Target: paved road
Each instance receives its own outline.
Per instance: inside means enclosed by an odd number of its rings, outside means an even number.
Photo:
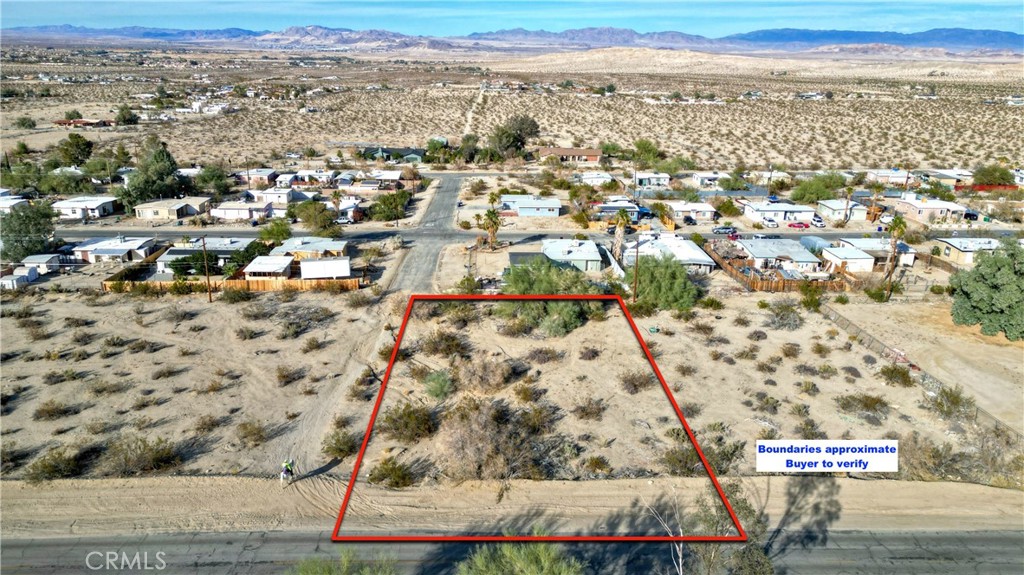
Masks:
[[[411,249],[404,259],[401,270],[392,286],[393,289],[409,291],[415,293],[433,293],[432,282],[441,252],[446,245],[455,241],[462,233],[456,234],[452,225],[462,181],[471,175],[461,174],[456,176],[443,176],[436,192],[418,226],[407,231],[401,231],[403,238],[412,243]]]
[[[6,537],[0,544],[0,570],[6,574],[41,575],[79,573],[126,573],[159,572],[203,575],[280,574],[301,559],[318,556],[331,558],[343,547],[330,541],[330,532],[303,532],[210,533],[44,539],[17,539]],[[890,532],[832,531],[823,546],[784,550],[775,557],[776,569],[788,575],[884,575],[914,573],[943,574],[1024,574],[1024,532],[942,532],[902,531]],[[601,544],[578,544],[570,550],[590,565],[589,573],[650,573],[667,562],[668,544],[613,545]],[[472,547],[461,544],[408,544],[358,545],[360,556],[371,557],[382,554],[396,559],[404,574],[438,574],[451,572],[451,566],[463,558]],[[139,564],[133,569],[89,569],[103,565],[107,552],[116,552],[119,563],[126,554],[128,561],[148,559],[149,571]]]

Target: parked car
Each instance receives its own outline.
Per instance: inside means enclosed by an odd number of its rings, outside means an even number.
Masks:
[[[895,217],[891,214],[884,214],[879,218],[879,222],[883,224],[891,224]]]
[[[778,228],[779,226],[777,222],[773,218],[765,217],[762,221],[763,226],[767,228]]]
[[[336,218],[335,223],[345,225],[354,223],[352,219],[348,217],[342,217]]]
[[[683,221],[684,225],[688,225],[690,226],[697,225],[697,221],[691,216],[687,216],[689,215],[683,217]]]
[[[813,226],[818,228],[822,228],[826,227],[826,226],[823,220],[819,219],[812,219],[811,224]]]
[[[775,203],[779,201],[779,199],[777,195],[769,195],[766,200],[770,203]]]
[[[766,234],[763,239],[781,239],[782,237],[781,235],[777,234]]]
[[[712,229],[712,234],[723,234],[727,235],[731,234],[735,234],[737,231],[735,227],[727,226],[720,226]]]
[[[609,226],[607,229],[607,233],[610,235],[615,235],[616,231],[616,226]],[[625,226],[625,235],[630,235],[634,233],[635,229],[629,226]]]
[[[801,222],[793,222],[787,225],[790,228],[802,229],[806,229],[810,227],[807,223]]]
[[[979,214],[976,212],[970,211],[966,211],[963,217],[963,219],[973,221],[977,221],[979,218]]]
[[[654,218],[654,213],[650,209],[646,207],[640,206],[638,209],[638,219],[650,219]]]
[[[740,234],[734,232],[728,235],[727,238],[732,241],[736,241],[743,238]]]

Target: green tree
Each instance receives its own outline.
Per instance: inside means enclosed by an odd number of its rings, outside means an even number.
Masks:
[[[661,156],[661,152],[655,143],[648,139],[640,139],[634,142],[634,158],[637,162],[638,166],[643,169],[647,168],[654,164]]]
[[[191,275],[206,275],[208,266],[209,275],[218,275],[222,273],[222,269],[219,265],[219,259],[217,255],[211,252],[205,254],[201,251],[197,251],[189,255],[173,260],[169,265],[175,278],[185,277]]]
[[[561,337],[580,326],[590,317],[602,317],[604,312],[602,303],[598,301],[562,301],[538,300],[501,302],[495,309],[498,315],[521,323],[531,329],[538,328],[552,337]],[[529,260],[526,264],[514,266],[505,273],[502,292],[508,294],[600,294],[602,290],[588,281],[583,273],[573,268],[562,269],[546,258],[539,256]]]
[[[524,142],[530,138],[537,137],[540,132],[540,127],[537,121],[529,115],[517,115],[508,119],[505,124],[508,128],[520,137]]]
[[[295,209],[296,216],[301,220],[304,227],[312,232],[316,235],[324,237],[340,237],[342,232],[340,228],[334,221],[335,217],[334,212],[330,211],[323,202],[308,200],[299,204]]]
[[[35,163],[26,161],[10,166],[4,166],[0,171],[0,186],[20,191],[38,188],[37,187],[43,175],[41,167]]]
[[[1002,332],[1009,341],[1019,341],[1024,339],[1024,247],[1009,237],[992,253],[979,254],[973,270],[955,272],[950,281],[953,291],[952,320],[959,325],[980,325],[982,334],[995,335]]]
[[[392,193],[381,195],[370,209],[370,218],[376,221],[394,221],[404,218],[406,214],[406,207],[412,195],[406,190],[400,190]]]
[[[490,249],[494,249],[497,243],[498,232],[502,224],[502,219],[496,210],[492,208],[486,211],[478,226],[488,234],[488,242]]]
[[[637,302],[665,310],[682,310],[691,308],[700,297],[701,293],[699,288],[689,277],[686,266],[682,265],[671,256],[665,255],[660,257],[648,256],[640,256],[638,266],[630,266],[626,271],[625,284],[633,286],[635,269],[639,267],[639,279],[637,293]]]
[[[189,191],[192,184],[177,175],[178,164],[163,143],[154,135],[150,135],[144,142],[140,151],[137,169],[129,178],[125,185],[117,190],[117,195],[129,213],[139,204],[158,198],[172,197]]]
[[[91,157],[94,145],[93,142],[76,133],[72,133],[65,139],[60,141],[57,146],[56,150],[59,160],[63,166],[77,166],[82,165]]]
[[[195,179],[195,183],[200,189],[208,192],[218,197],[229,193],[232,187],[232,183],[226,171],[223,167],[216,165],[210,165],[203,167]]]
[[[248,245],[245,249],[233,252],[223,268],[224,274],[228,276],[233,275],[237,270],[242,269],[246,266],[254,259],[259,256],[269,255],[272,248],[263,241],[254,241]],[[288,236],[283,239],[290,237],[290,227],[288,227]],[[283,221],[287,227],[287,223],[282,220],[273,220],[276,221]],[[261,230],[261,237],[264,230]]]
[[[32,151],[24,141],[17,141],[14,150],[11,152],[14,156],[18,157],[30,154]]]
[[[17,118],[14,122],[14,127],[21,129],[31,129],[36,128],[37,124],[32,118],[26,116],[22,116]]]
[[[82,119],[83,117],[80,111],[76,109],[72,109],[72,110],[65,112],[64,118],[69,121],[74,120]]]
[[[1013,174],[1005,167],[998,164],[990,164],[977,166],[973,173],[973,183],[976,185],[1014,185],[1014,180]]]
[[[568,557],[556,544],[531,542],[532,543],[503,543],[480,546],[466,559],[458,564],[457,575],[509,575],[513,574],[546,575],[583,575],[584,565],[574,558]]]
[[[614,157],[619,157],[623,152],[623,148],[619,144],[611,142],[601,142],[600,147],[601,152],[603,156]]]
[[[87,194],[94,191],[94,187],[89,179],[71,174],[51,174],[42,175],[38,183],[38,191],[43,194],[48,195],[60,195],[65,196],[79,194]]]
[[[54,218],[58,215],[48,203],[37,202],[32,204],[24,204],[16,206],[7,214],[0,214],[0,241],[2,245],[0,255],[6,262],[20,262],[27,256],[44,253],[48,250],[54,230]]]
[[[280,218],[275,218],[268,223],[265,227],[260,230],[259,238],[264,241],[272,242],[279,245],[286,240],[292,237],[292,233],[290,224],[286,219]]]
[[[488,203],[493,210],[495,206],[500,200],[501,195],[496,191],[491,191],[488,195]]]
[[[460,146],[459,152],[465,162],[473,162],[478,151],[479,137],[475,134],[470,133],[463,135]]]
[[[498,125],[493,130],[489,138],[489,143],[490,147],[497,151],[500,156],[504,158],[510,158],[521,153],[525,146],[525,141],[520,134],[505,125]]]
[[[731,198],[728,198],[717,205],[716,209],[721,216],[730,217],[736,217],[742,215],[742,210],[737,206],[735,204]]]
[[[131,166],[132,164],[131,156],[123,144],[119,142],[113,155],[113,160],[118,169]]]
[[[836,173],[828,173],[814,176],[813,178],[800,182],[793,191],[790,196],[793,201],[806,204],[814,204],[822,200],[835,199],[835,192],[845,185],[844,177]]]
[[[114,121],[119,125],[135,125],[139,123],[140,118],[127,104],[123,104],[119,108]]]

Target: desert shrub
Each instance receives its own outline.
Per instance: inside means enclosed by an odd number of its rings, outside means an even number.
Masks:
[[[708,296],[701,299],[696,302],[698,306],[705,309],[714,310],[720,310],[725,308],[724,304],[719,300],[713,297]]]
[[[365,291],[352,291],[347,298],[346,303],[349,308],[360,308],[369,306],[373,302],[373,298]]]
[[[541,394],[540,390],[531,385],[524,383],[520,383],[513,387],[513,396],[521,403],[531,403],[540,398]]]
[[[134,401],[131,407],[132,411],[138,411],[156,405],[160,403],[159,399],[151,395],[142,395]]]
[[[301,349],[302,353],[308,353],[322,349],[325,345],[325,340],[321,340],[314,336],[311,336],[305,340]]]
[[[195,432],[200,435],[205,435],[210,433],[219,427],[222,423],[222,419],[211,415],[204,415],[199,417],[193,427]]]
[[[81,409],[77,406],[73,406],[54,399],[49,399],[39,405],[33,413],[33,419],[38,420],[49,421],[59,419],[77,414]]]
[[[594,398],[589,398],[572,409],[572,413],[579,419],[584,420],[600,421],[606,408],[602,400]]]
[[[725,425],[711,424],[696,435],[709,465],[716,475],[726,475],[732,473],[744,457],[743,451],[746,443],[742,441],[730,442],[727,437],[731,433]],[[675,443],[663,453],[660,460],[670,475],[686,477],[702,476],[706,473],[699,456],[683,430],[679,428],[672,428],[666,434]]]
[[[876,364],[877,363],[877,359],[873,356],[869,354],[867,354],[862,357],[862,361],[866,364],[864,365],[872,366]]]
[[[781,403],[779,400],[763,392],[756,392],[755,397],[756,402],[754,410],[770,414],[776,414]]]
[[[612,470],[611,466],[606,457],[602,456],[590,456],[585,459],[582,464],[582,469],[587,473],[591,475],[606,475],[610,474]]]
[[[241,340],[249,340],[258,337],[259,333],[258,331],[249,327],[241,327],[235,330],[236,337]]]
[[[911,376],[910,371],[907,367],[893,364],[889,364],[884,366],[879,370],[879,374],[887,385],[902,387],[911,387],[915,384]]]
[[[757,358],[757,354],[760,348],[756,345],[752,344],[746,348],[736,353],[735,356],[736,359],[747,360],[754,360]]]
[[[746,327],[750,325],[750,319],[744,314],[742,314],[733,319],[733,324],[740,327]]]
[[[30,483],[37,483],[45,481],[75,477],[82,473],[83,468],[77,453],[69,453],[66,447],[61,446],[50,450],[27,467],[24,478]]]
[[[755,367],[758,372],[769,374],[776,372],[776,368],[771,362],[762,361],[757,363]]]
[[[72,340],[75,344],[80,345],[87,345],[93,341],[94,335],[84,331],[79,330],[75,332],[72,336]]]
[[[530,361],[542,364],[561,359],[564,354],[550,347],[543,347],[541,348],[534,348],[527,354],[526,359]]]
[[[221,293],[220,299],[226,303],[233,304],[251,301],[255,296],[255,294],[247,289],[241,288],[225,288]]]
[[[836,397],[835,400],[840,410],[849,413],[855,413],[864,412],[878,416],[884,416],[888,414],[889,409],[889,405],[881,396],[858,393],[859,394],[844,395]]]
[[[89,320],[81,318],[73,317],[67,317],[63,319],[64,323],[64,326],[68,328],[77,328],[90,326],[93,322]]]
[[[177,306],[170,306],[164,310],[162,316],[165,321],[177,323],[191,319],[192,313],[182,309]]]
[[[872,300],[879,303],[884,303],[887,299],[887,294],[884,286],[873,288],[868,288],[864,289],[864,293]]]
[[[45,327],[39,326],[32,326],[27,329],[29,339],[34,342],[46,340],[52,337],[53,333],[45,329]]]
[[[782,346],[781,351],[782,355],[787,358],[793,359],[799,357],[801,349],[800,345],[796,343],[787,343]]]
[[[944,419],[966,418],[973,417],[975,410],[975,399],[965,394],[961,385],[953,387],[942,386],[937,392],[931,394],[925,393],[925,405]]]
[[[459,224],[460,229],[464,230],[468,230],[472,228],[472,223],[467,220],[460,220],[458,226]]]
[[[697,367],[691,364],[678,364],[675,369],[680,376],[687,377],[697,374]]]
[[[101,419],[96,419],[87,423],[84,427],[87,432],[94,435],[100,435],[116,429],[116,425],[108,421]]]
[[[795,404],[790,407],[790,414],[797,417],[808,417],[810,408],[808,404]]]
[[[804,281],[800,287],[800,292],[802,296],[800,303],[802,307],[809,311],[816,312],[820,311],[821,303],[821,297],[823,293],[823,288],[816,284],[809,281]]]
[[[245,320],[255,321],[267,319],[273,316],[274,312],[273,308],[263,303],[254,303],[242,308],[240,314]]]
[[[67,381],[68,379],[65,372],[60,372],[51,370],[42,376],[42,382],[47,385],[55,385]]]
[[[769,306],[768,310],[769,314],[763,326],[773,329],[793,331],[800,328],[803,324],[803,320],[796,302],[793,298],[782,298],[772,302]]]
[[[711,324],[704,322],[695,322],[690,325],[691,330],[698,334],[706,337],[710,337],[714,332],[714,328]]]
[[[378,465],[369,473],[368,480],[371,484],[376,484],[383,485],[389,488],[398,489],[413,485],[413,475],[410,467],[389,456],[382,459]]]
[[[635,395],[641,391],[651,388],[657,385],[657,381],[653,374],[642,370],[633,370],[635,371],[624,372],[619,375],[619,381],[624,391],[631,395]]]
[[[493,392],[505,386],[510,380],[513,374],[513,367],[509,362],[493,358],[481,356],[477,356],[471,359],[459,360],[456,365],[457,371],[456,380],[464,386],[472,386],[486,392]]]
[[[468,355],[470,348],[469,344],[462,335],[450,331],[438,329],[428,336],[423,339],[420,343],[420,348],[425,354],[445,357],[458,356],[464,356]]]
[[[794,367],[794,371],[799,375],[806,376],[818,376],[818,370],[816,367],[806,364],[801,364]]]
[[[932,285],[929,289],[932,294],[941,295],[946,294],[946,288],[943,286],[935,284],[937,285]]]
[[[829,379],[837,374],[838,372],[835,367],[828,363],[824,363],[818,367],[818,375],[823,379]]]
[[[762,428],[759,433],[757,437],[758,440],[774,440],[782,438],[780,434],[777,429],[771,428]]]
[[[691,309],[686,309],[678,310],[672,310],[672,318],[678,320],[688,322],[697,317],[697,312]]]
[[[158,438],[152,441],[144,437],[132,436],[123,436],[112,442],[108,446],[102,457],[102,467],[107,474],[122,477],[134,476],[166,470],[181,463],[181,458],[176,447],[169,441],[163,438]]]
[[[519,417],[519,423],[528,435],[540,435],[552,432],[555,421],[556,410],[552,406],[544,405],[533,405],[520,412]]]
[[[596,348],[592,347],[586,347],[581,349],[579,353],[579,359],[589,361],[596,359],[600,355],[600,351]]]
[[[812,418],[804,418],[801,422],[795,429],[800,438],[806,440],[827,439],[827,435]]]
[[[724,357],[724,353],[722,351],[714,349],[710,351],[709,356],[712,360],[717,361],[723,358]]]
[[[325,456],[337,460],[343,460],[348,457],[357,453],[360,446],[360,439],[357,434],[339,429],[335,429],[324,438],[322,445],[322,451]]]
[[[703,406],[694,402],[684,402],[679,404],[680,410],[685,418],[690,419],[694,418],[700,415],[703,410]]]
[[[151,379],[156,380],[163,379],[176,376],[179,372],[174,368],[169,366],[165,366],[157,370],[152,374]]]
[[[406,402],[399,406],[391,407],[382,414],[379,426],[380,431],[389,438],[405,443],[414,443],[433,434],[437,428],[435,419],[429,408],[422,406],[415,406],[410,403]]]
[[[520,319],[513,319],[502,324],[499,329],[499,334],[510,337],[518,337],[526,335],[532,332],[533,326],[527,321]]]
[[[139,352],[153,353],[161,349],[161,344],[154,342],[140,339],[134,341],[128,345],[128,350],[132,353],[141,353]]]
[[[455,385],[450,375],[447,371],[439,370],[430,373],[424,378],[423,382],[425,386],[425,390],[428,395],[436,400],[441,401],[445,399],[455,391]]]
[[[254,419],[251,418],[238,424],[236,430],[238,438],[243,447],[249,448],[253,448],[263,444],[269,439],[269,430],[266,425]]]
[[[122,347],[128,343],[128,341],[121,337],[116,335],[105,338],[104,342],[103,342],[105,346],[112,347]]]
[[[195,388],[195,392],[199,394],[207,394],[216,393],[227,388],[227,385],[220,379],[214,379],[203,385],[197,385]]]
[[[801,393],[804,393],[811,396],[815,396],[821,391],[818,387],[814,382],[810,381],[803,381],[796,384]]]
[[[848,376],[854,378],[860,378],[862,375],[860,371],[856,367],[850,366],[845,366],[841,368],[842,372]]]
[[[816,342],[812,345],[811,350],[812,352],[820,357],[825,357],[829,355],[831,351],[830,347],[819,342]]]
[[[295,382],[302,378],[304,374],[303,368],[290,368],[286,366],[279,366],[276,370],[276,379],[279,386],[283,387]]]
[[[845,294],[840,294],[834,297],[833,300],[834,302],[841,305],[845,305],[849,303],[849,297]]]

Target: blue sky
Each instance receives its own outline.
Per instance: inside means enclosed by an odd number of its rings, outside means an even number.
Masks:
[[[959,27],[1024,32],[1024,6],[1020,0],[982,0],[975,2],[944,0],[861,1],[825,0],[697,0],[693,1],[619,0],[400,0],[299,0],[295,1],[233,0],[133,0],[129,1],[63,0],[0,0],[0,25],[4,27],[68,24],[102,28],[134,26],[198,29],[237,27],[258,30],[278,30],[288,26],[313,24],[352,29],[386,29],[408,34],[443,36],[518,27],[553,31],[592,26],[628,27],[643,32],[671,30],[713,37],[768,28],[799,28],[915,32],[935,28]]]

